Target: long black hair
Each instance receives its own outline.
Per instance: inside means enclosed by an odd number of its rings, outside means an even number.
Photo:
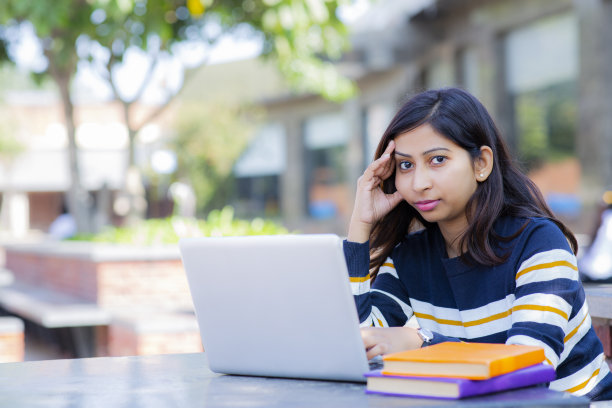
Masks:
[[[549,219],[557,225],[568,239],[573,251],[577,253],[578,243],[571,231],[553,215],[536,185],[521,172],[510,156],[508,148],[494,122],[484,106],[471,94],[459,88],[445,88],[419,93],[403,104],[382,136],[375,154],[375,159],[380,158],[392,139],[427,123],[438,133],[466,150],[474,160],[480,157],[482,146],[489,146],[493,153],[493,167],[488,179],[479,183],[466,208],[468,227],[461,237],[459,247],[468,249],[462,256],[466,260],[489,266],[497,265],[505,261],[509,254],[501,254],[494,250],[500,242],[513,238],[498,236],[493,229],[494,223],[502,216],[511,216],[520,218],[541,217]],[[406,202],[402,202],[374,225],[370,237],[371,258],[370,267],[373,277],[397,243],[410,231],[419,225],[429,229],[435,225],[425,221],[415,209]],[[396,192],[395,173],[383,182],[382,190],[386,193]]]

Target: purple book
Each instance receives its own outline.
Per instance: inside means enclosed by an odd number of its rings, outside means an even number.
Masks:
[[[551,365],[538,364],[485,380],[471,380],[459,378],[433,377],[398,376],[383,375],[379,369],[365,374],[367,381],[366,393],[371,393],[404,396],[434,398],[457,399],[472,396],[491,393],[549,382],[555,379],[555,370]]]

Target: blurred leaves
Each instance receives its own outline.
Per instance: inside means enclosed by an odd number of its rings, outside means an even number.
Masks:
[[[8,59],[9,58],[8,54],[7,45],[6,40],[5,42],[4,37],[1,33],[0,36],[0,62]],[[2,27],[0,27],[0,34],[2,31]]]
[[[109,66],[122,61],[125,52],[131,45],[153,52],[172,52],[172,44],[187,40],[212,44],[222,36],[250,26],[251,34],[260,33],[264,42],[264,55],[275,58],[281,70],[295,87],[302,91],[320,93],[331,99],[340,100],[351,96],[355,89],[350,81],[338,74],[331,62],[339,58],[348,45],[346,29],[335,13],[342,0],[226,0],[222,1],[202,0],[55,0],[51,2],[41,1],[3,0],[0,4],[0,26],[14,26],[26,20],[32,23],[48,58],[54,58],[56,66],[66,69],[75,68],[77,57],[76,42],[79,37],[85,36],[110,51]],[[6,58],[4,47],[0,46],[0,56]],[[80,55],[84,59],[91,59],[92,55]],[[90,47],[90,54],[96,50]]]
[[[166,103],[153,110],[138,124],[133,123],[130,104],[138,100],[145,90],[158,62],[176,51],[174,45],[187,41],[208,44],[209,51],[216,42],[228,35],[258,36],[263,41],[263,55],[276,61],[281,71],[296,89],[303,92],[319,93],[332,100],[342,100],[352,96],[355,91],[354,85],[336,71],[333,61],[339,58],[348,45],[346,29],[335,12],[342,0],[59,0],[47,1],[25,0],[1,0],[0,8],[0,58],[12,58],[11,45],[20,42],[17,28],[25,21],[31,23],[48,64],[40,72],[50,75],[58,86],[63,102],[69,141],[71,178],[71,211],[84,207],[79,213],[84,214],[85,203],[80,201],[80,177],[76,151],[74,114],[70,93],[71,82],[75,75],[78,63],[89,63],[107,81],[117,100],[121,100],[132,153],[134,136],[145,124],[159,116],[162,110],[176,93],[177,89],[165,89]],[[199,156],[205,161],[186,165],[190,177],[195,180],[192,184],[201,186],[199,201],[209,204],[214,186],[227,186],[229,166],[225,166],[216,157],[232,158],[235,152],[231,148],[244,146],[239,136],[223,146],[231,147],[221,155],[213,156],[196,150],[197,145],[187,152]],[[133,96],[122,96],[113,78],[130,47],[136,47],[148,53],[151,65],[135,80],[141,82]],[[209,131],[201,133],[217,139],[226,137]],[[76,216],[80,230],[85,223],[82,216]],[[212,152],[213,144],[205,143]]]
[[[26,146],[16,138],[10,129],[14,126],[10,120],[10,119],[0,117],[0,161],[7,163],[11,162],[25,150]]]
[[[206,236],[231,236],[287,234],[288,230],[280,224],[271,220],[259,218],[248,220],[234,218],[234,208],[227,206],[220,210],[212,210],[205,219],[201,220],[179,217],[172,217],[164,219],[155,219],[145,220],[130,227],[118,227],[108,228],[95,235],[80,235],[72,238],[70,240],[114,243],[119,244],[150,245],[176,244],[180,238]]]
[[[563,160],[575,154],[575,144],[577,120],[577,110],[575,95],[577,91],[573,83],[558,83],[543,89],[527,92],[516,96],[515,105],[519,139],[518,148],[519,155],[527,170],[535,169],[547,162]]]
[[[219,103],[213,104],[182,104],[176,117],[174,127],[176,133],[172,139],[170,148],[176,153],[178,164],[176,176],[178,180],[188,180],[196,195],[198,212],[201,213],[210,208],[218,207],[227,201],[232,191],[232,170],[235,162],[246,146],[251,135],[256,118],[251,111],[249,120],[240,109]]]

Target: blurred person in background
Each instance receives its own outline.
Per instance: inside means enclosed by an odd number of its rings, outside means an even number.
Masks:
[[[65,203],[62,203],[62,207],[61,214],[51,223],[49,227],[48,234],[49,238],[56,240],[62,240],[70,238],[76,235],[77,229],[76,222],[74,218],[69,212],[67,207]]]
[[[612,188],[603,194],[603,208],[595,232],[594,237],[586,252],[579,261],[579,269],[582,281],[586,282],[607,283],[612,283]]]

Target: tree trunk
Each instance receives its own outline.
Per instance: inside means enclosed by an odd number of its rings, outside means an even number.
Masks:
[[[131,103],[125,101],[121,101],[123,117],[126,128],[128,132],[128,161],[127,165],[128,169],[136,165],[135,139],[137,132],[132,126],[132,122],[130,119],[130,111]]]
[[[122,102],[124,120],[128,133],[128,157],[126,181],[124,189],[129,201],[129,207],[127,215],[127,223],[132,224],[136,223],[140,220],[144,219],[147,211],[147,203],[145,195],[145,189],[143,184],[140,170],[136,163],[136,137],[138,132],[131,126],[130,115],[130,108],[131,104],[126,102]]]
[[[78,148],[76,144],[76,132],[74,116],[74,108],[70,94],[70,74],[63,75],[58,74],[53,76],[59,88],[64,111],[64,116],[68,139],[68,155],[69,161],[70,183],[68,194],[68,205],[70,213],[74,218],[76,223],[78,232],[86,233],[91,231],[89,216],[88,194],[81,184],[80,169],[78,155]]]

